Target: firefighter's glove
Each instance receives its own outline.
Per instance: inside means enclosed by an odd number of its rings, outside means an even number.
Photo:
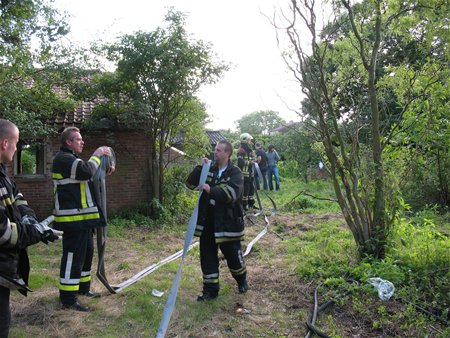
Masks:
[[[53,242],[57,240],[62,238],[62,236],[63,232],[48,227],[46,220],[45,220],[41,223],[38,222],[34,217],[27,215],[25,215],[22,219],[22,223],[25,224],[33,225],[39,232],[42,236],[40,240],[46,244],[50,243],[48,242]]]
[[[41,223],[36,223],[35,226],[36,228],[42,235],[41,241],[48,245],[49,242],[53,242],[59,239],[62,239],[63,232],[61,231],[56,230],[49,227],[45,224]]]
[[[55,230],[51,228],[49,228],[43,232],[42,235],[41,241],[48,245],[49,242],[53,242],[57,240],[62,238],[62,237],[63,232],[61,231]]]

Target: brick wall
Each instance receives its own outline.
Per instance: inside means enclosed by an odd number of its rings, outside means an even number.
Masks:
[[[113,148],[116,156],[117,164],[115,173],[106,178],[107,204],[108,214],[124,208],[131,208],[140,203],[147,203],[151,202],[149,182],[149,142],[143,133],[123,131],[119,132],[95,132],[91,133],[81,132],[85,143],[83,153],[79,156],[86,161],[98,146],[107,145]],[[45,156],[45,174],[40,176],[26,176],[14,178],[29,204],[35,211],[40,220],[52,214],[53,204],[51,170],[52,161],[54,156],[59,150],[60,146],[59,139],[54,139],[49,143]]]

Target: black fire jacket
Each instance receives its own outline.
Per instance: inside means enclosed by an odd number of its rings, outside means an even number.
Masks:
[[[23,216],[28,215],[36,218],[34,211],[30,208],[14,182],[7,176],[5,165],[0,163],[0,276],[9,280],[16,280],[21,278],[27,285],[29,274],[29,261],[26,249],[27,246],[37,243],[41,240],[42,236],[33,225],[26,224],[22,224],[21,220]],[[26,290],[19,290],[21,293],[26,294]]]
[[[229,161],[227,168],[224,170],[220,178],[217,177],[218,173],[218,166],[213,164],[210,168],[206,182],[211,188],[210,193],[203,192],[201,196],[199,204],[198,217],[195,235],[200,237],[202,232],[208,221],[212,221],[208,217],[213,214],[214,231],[216,243],[231,241],[242,240],[244,236],[244,228],[242,200],[243,186],[243,172]],[[188,188],[194,189],[198,186],[201,172],[203,166],[196,166],[189,176],[186,183]]]

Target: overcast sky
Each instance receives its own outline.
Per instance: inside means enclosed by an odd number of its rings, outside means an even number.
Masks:
[[[111,40],[123,33],[131,33],[138,30],[151,31],[162,25],[168,7],[172,6],[177,10],[187,14],[187,30],[193,38],[212,43],[214,51],[224,60],[231,63],[232,67],[219,82],[214,85],[203,88],[199,96],[207,105],[207,110],[213,122],[206,126],[210,129],[235,129],[234,122],[244,115],[258,110],[275,110],[287,121],[300,120],[292,110],[297,108],[301,99],[301,91],[288,72],[276,44],[275,32],[268,20],[261,12],[270,16],[278,2],[286,4],[287,0],[231,0],[225,1],[203,0],[162,0],[158,1],[142,0],[54,0],[54,6],[71,14],[70,23],[72,33],[69,38],[74,42],[80,44],[95,40],[100,37],[104,40]]]

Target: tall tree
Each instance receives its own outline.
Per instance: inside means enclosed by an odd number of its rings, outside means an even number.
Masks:
[[[66,109],[72,106],[70,100],[61,100],[53,90],[52,85],[53,75],[43,69],[52,59],[55,43],[59,38],[68,32],[64,16],[53,8],[48,1],[42,0],[0,0],[0,116],[6,117],[19,125],[22,135],[30,139],[40,138],[46,135],[48,131],[44,126],[42,122],[56,111]]]
[[[335,190],[341,209],[358,245],[361,255],[384,256],[387,230],[391,222],[386,211],[389,206],[387,196],[391,188],[385,180],[386,169],[383,157],[384,143],[391,127],[385,123],[389,117],[396,115],[398,124],[402,116],[399,111],[408,110],[408,105],[398,107],[398,102],[389,104],[388,99],[392,98],[381,84],[379,80],[390,75],[386,70],[386,63],[380,63],[381,56],[386,52],[386,42],[391,36],[392,26],[402,18],[418,11],[424,5],[417,2],[397,1],[369,0],[359,3],[346,0],[333,1],[333,9],[330,23],[323,27],[318,26],[319,11],[314,0],[290,1],[290,16],[285,11],[281,17],[287,20],[283,29],[279,23],[274,24],[286,34],[292,53],[283,54],[287,63],[307,97],[303,105],[303,112],[313,118],[309,128],[315,129],[323,144]],[[416,24],[422,24],[427,21],[422,18],[422,22],[409,22],[410,39],[414,39]],[[437,5],[439,0],[429,4]]]
[[[448,20],[450,13],[449,1],[429,0],[431,1],[418,1],[409,5],[411,9],[406,16],[401,16],[391,27],[390,36],[383,55],[386,60],[385,65],[387,75],[380,80],[379,87],[393,98],[392,102],[398,107],[396,114],[402,118],[396,123],[390,123],[388,131],[386,153],[396,162],[404,163],[399,176],[403,195],[406,201],[414,207],[419,208],[432,204],[440,205],[442,211],[450,206],[450,74]]]
[[[102,94],[109,100],[104,106],[97,109],[97,116],[107,115],[122,125],[142,129],[148,134],[151,145],[151,196],[163,202],[163,186],[164,172],[163,153],[169,141],[179,129],[181,123],[191,124],[196,118],[204,121],[205,114],[195,115],[193,111],[199,112],[198,105],[192,103],[197,100],[195,95],[202,85],[216,82],[229,67],[223,62],[214,60],[214,55],[210,44],[206,44],[200,40],[191,40],[185,28],[185,15],[170,8],[165,18],[168,27],[160,27],[152,32],[137,32],[131,35],[124,35],[115,43],[105,45],[106,57],[117,65],[116,72],[101,75],[98,80],[98,86]]]
[[[254,136],[255,135],[268,134],[269,130],[279,127],[286,124],[286,121],[280,116],[278,112],[270,110],[264,111],[257,111],[244,115],[240,119],[236,121],[236,125],[241,133],[247,132]]]

